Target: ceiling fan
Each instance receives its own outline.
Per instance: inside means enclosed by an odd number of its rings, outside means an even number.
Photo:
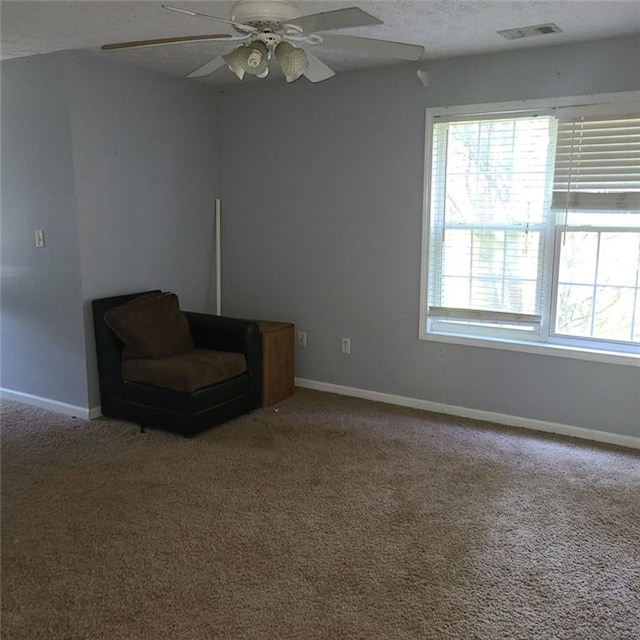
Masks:
[[[331,48],[358,54],[395,58],[401,60],[418,61],[424,53],[424,46],[346,35],[325,33],[336,29],[383,24],[381,20],[357,7],[344,8],[321,13],[303,15],[295,2],[288,0],[239,0],[232,6],[229,19],[222,18],[177,7],[161,5],[163,9],[200,18],[205,18],[232,26],[238,35],[220,34],[163,38],[151,40],[106,44],[100,47],[104,50],[131,49],[199,42],[216,41],[243,42],[240,46],[203,64],[186,76],[191,78],[206,77],[226,65],[241,81],[247,73],[262,79],[268,75],[270,62],[275,57],[287,81],[292,82],[304,75],[310,82],[319,82],[334,76],[335,72],[306,48],[325,44]]]

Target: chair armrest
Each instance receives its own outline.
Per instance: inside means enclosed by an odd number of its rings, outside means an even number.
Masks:
[[[191,334],[196,348],[243,353],[246,360],[252,403],[256,408],[261,403],[262,385],[262,340],[259,326],[256,322],[235,318],[185,311],[184,314],[189,321]]]
[[[261,342],[259,326],[256,322],[240,319],[186,311],[184,313],[189,322],[191,335],[197,348],[225,351],[240,352],[247,354],[257,347],[261,350]]]

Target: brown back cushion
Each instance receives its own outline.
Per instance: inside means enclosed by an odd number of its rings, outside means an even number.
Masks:
[[[190,333],[188,321],[179,308],[178,297],[171,292],[146,294],[138,297],[125,304],[111,309],[104,314],[105,322],[125,344],[123,358],[157,358],[175,355],[195,347]]]

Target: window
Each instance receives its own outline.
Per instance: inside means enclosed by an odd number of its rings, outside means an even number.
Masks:
[[[434,110],[428,113],[428,160],[426,238],[423,262],[421,337],[467,338],[568,347],[635,354],[640,351],[640,115],[620,101],[600,102],[593,98],[594,106],[547,105],[538,102],[534,108],[509,112],[503,104],[465,114],[463,108]]]

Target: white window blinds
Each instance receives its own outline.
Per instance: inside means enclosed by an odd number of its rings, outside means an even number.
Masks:
[[[540,325],[543,300],[543,268],[554,159],[555,119],[544,115],[527,115],[465,121],[437,122],[434,126],[434,143],[432,151],[429,316],[434,319],[533,327]]]
[[[640,210],[640,116],[635,115],[608,118],[591,117],[563,118],[559,120],[552,207],[559,210],[626,211]]]

